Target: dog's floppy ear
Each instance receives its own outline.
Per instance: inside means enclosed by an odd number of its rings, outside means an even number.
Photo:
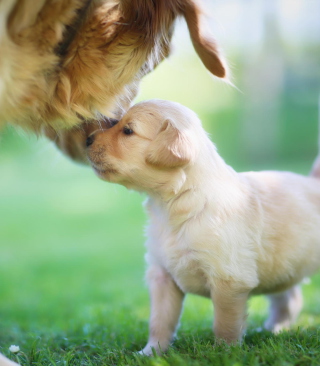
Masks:
[[[175,127],[173,125],[171,120],[167,119],[163,124],[155,139],[151,143],[147,151],[146,162],[161,168],[172,168],[182,166],[194,160],[196,152],[190,134],[185,131],[180,131]]]
[[[198,5],[196,4],[197,0],[186,0],[183,9],[183,14],[185,18],[190,34],[191,39],[194,47],[197,53],[205,66],[212,74],[221,78],[227,78],[227,66],[219,52],[217,44],[213,37],[202,28],[201,27],[202,21],[201,23],[202,12]]]

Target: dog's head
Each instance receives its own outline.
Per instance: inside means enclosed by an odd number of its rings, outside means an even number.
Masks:
[[[102,1],[103,5],[97,9],[91,20],[86,22],[70,45],[69,53],[72,53],[72,58],[64,57],[63,70],[65,81],[61,80],[58,86],[59,102],[66,97],[71,98],[72,106],[79,116],[94,118],[92,111],[105,115],[119,117],[128,110],[138,91],[140,81],[144,75],[150,72],[164,59],[170,54],[171,42],[175,20],[179,17],[185,18],[193,45],[196,51],[206,68],[214,75],[221,78],[227,78],[227,68],[214,39],[204,28],[202,12],[198,0],[117,0],[113,2]],[[71,97],[65,93],[71,86]]]
[[[170,44],[175,20],[180,16],[186,19],[193,44],[202,61],[212,74],[222,78],[226,76],[226,69],[215,42],[202,28],[201,11],[197,0],[105,0],[93,1],[83,0],[57,1],[41,0],[35,5],[33,0],[11,0],[4,7],[3,18],[7,28],[0,32],[1,53],[0,80],[6,80],[0,94],[0,121],[9,121],[20,125],[24,128],[39,131],[40,127],[49,125],[56,130],[63,130],[90,120],[94,120],[103,115],[119,118],[130,106],[138,90],[140,80],[147,73],[152,71],[170,52]]]
[[[90,162],[99,177],[105,180],[122,184],[128,187],[149,191],[159,188],[168,182],[175,172],[185,168],[194,163],[199,151],[197,135],[201,130],[201,124],[194,112],[177,103],[158,100],[152,100],[137,104],[128,111],[120,121],[111,128],[93,133],[87,140],[87,153]]]

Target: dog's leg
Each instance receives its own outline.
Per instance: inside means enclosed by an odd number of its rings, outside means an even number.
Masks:
[[[159,354],[165,352],[173,339],[178,324],[184,298],[184,294],[178,287],[169,273],[159,266],[151,266],[148,271],[147,276],[149,287],[151,302],[151,311],[149,329],[149,337],[148,342],[144,349],[139,353],[146,355],[153,355],[152,348]]]
[[[239,287],[228,281],[216,281],[216,282],[212,290],[212,298],[214,306],[214,331],[217,341],[222,340],[228,343],[237,343],[235,342],[240,341],[245,330],[245,326],[247,315],[247,308],[246,304],[248,299],[249,291],[245,290],[239,290]]]
[[[268,296],[270,303],[270,313],[268,318],[264,325],[266,329],[276,333],[288,328],[294,323],[300,312],[303,304],[303,300],[301,291],[301,287],[297,285],[288,290],[281,293],[270,295]]]

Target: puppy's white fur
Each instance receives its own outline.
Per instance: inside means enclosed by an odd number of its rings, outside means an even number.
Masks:
[[[247,298],[255,294],[270,294],[270,315],[265,325],[269,329],[276,332],[291,325],[300,311],[302,304],[301,292],[298,285],[303,278],[312,274],[320,267],[320,183],[318,179],[287,172],[270,171],[238,173],[225,163],[203,129],[199,120],[193,112],[177,103],[155,100],[141,103],[131,108],[119,123],[112,128],[95,134],[93,143],[88,150],[88,156],[98,175],[103,179],[148,193],[149,197],[146,205],[150,220],[147,244],[148,280],[151,298],[150,334],[148,343],[142,352],[151,355],[153,347],[158,352],[165,351],[174,337],[185,293],[192,293],[212,298],[215,312],[214,329],[217,338],[232,343],[241,339],[245,326]]]

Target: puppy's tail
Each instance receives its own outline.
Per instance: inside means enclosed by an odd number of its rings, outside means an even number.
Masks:
[[[310,176],[318,178],[320,178],[320,96],[319,94],[318,105],[318,155],[313,164],[310,174]]]

